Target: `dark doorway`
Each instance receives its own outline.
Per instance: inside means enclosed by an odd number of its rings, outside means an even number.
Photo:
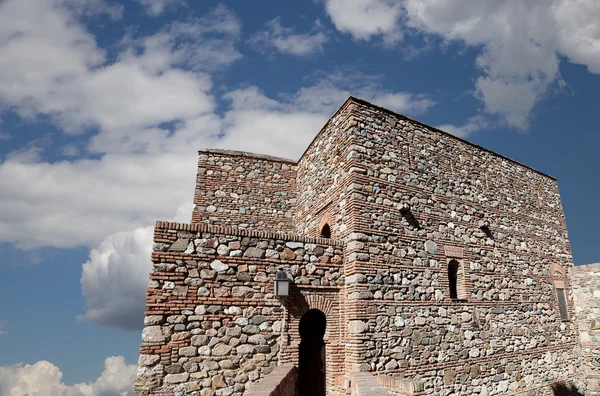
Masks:
[[[448,277],[449,283],[450,299],[457,299],[458,297],[457,283],[458,279],[458,274],[459,264],[457,260],[451,260],[448,265]]]
[[[316,309],[309,309],[302,317],[299,324],[299,331],[301,339],[299,350],[298,386],[299,396],[325,396],[325,350],[324,337],[326,326],[326,318],[323,312]]]
[[[329,225],[327,224],[326,224],[322,227],[320,235],[323,238],[331,238],[331,230]]]

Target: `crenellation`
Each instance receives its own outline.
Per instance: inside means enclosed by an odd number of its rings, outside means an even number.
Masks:
[[[367,388],[396,395],[460,395],[551,394],[574,387],[588,395],[600,391],[600,264],[574,267],[556,179],[483,148],[436,129],[352,97],[328,121],[297,162],[270,156],[223,150],[200,150],[192,224],[156,222],[146,315],[135,391],[140,394],[153,386],[200,395],[276,394],[336,395],[358,393]],[[274,282],[280,269],[291,283],[289,297],[275,297]]]

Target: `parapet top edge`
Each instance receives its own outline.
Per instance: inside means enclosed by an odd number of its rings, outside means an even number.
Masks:
[[[518,165],[528,169],[547,178],[557,181],[557,178],[518,161],[510,158],[485,147],[484,147],[472,142],[422,122],[371,103],[363,99],[352,96],[350,96],[343,105],[345,105],[349,102],[351,102],[378,110],[419,125],[424,127],[432,131],[438,132],[444,135],[467,144],[474,147],[492,154]]]
[[[195,232],[206,232],[216,234],[220,234],[240,236],[245,236],[270,239],[278,239],[293,242],[312,243],[326,245],[343,247],[345,245],[344,241],[335,239],[309,237],[295,234],[272,231],[263,231],[251,230],[230,226],[220,226],[203,223],[181,223],[175,222],[157,221],[155,224],[155,230],[169,230]]]
[[[577,265],[573,266],[572,269],[577,272],[585,272],[600,271],[600,263],[589,263],[591,264]]]
[[[238,156],[251,158],[262,159],[271,161],[280,162],[296,165],[298,161],[286,158],[273,156],[269,155],[250,152],[242,151],[231,150],[219,149],[204,149],[202,150],[198,150],[198,154],[216,154],[232,156]]]
[[[391,115],[398,118],[403,119],[429,129],[431,131],[440,133],[446,136],[499,157],[510,162],[532,171],[557,182],[557,178],[534,168],[489,149],[422,122],[377,105],[371,103],[363,99],[352,96],[349,96],[344,102],[325,123],[308,145],[298,160],[293,160],[285,158],[255,153],[242,151],[219,149],[209,149],[199,150],[198,153],[217,154],[262,159],[298,165],[302,159],[330,122],[336,115],[351,103],[366,106]]]

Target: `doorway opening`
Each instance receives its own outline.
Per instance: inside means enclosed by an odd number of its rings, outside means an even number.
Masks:
[[[298,385],[299,396],[325,396],[325,370],[326,362],[324,336],[326,327],[326,318],[324,313],[317,309],[310,309],[301,317],[299,325],[299,330],[301,341],[299,347]]]

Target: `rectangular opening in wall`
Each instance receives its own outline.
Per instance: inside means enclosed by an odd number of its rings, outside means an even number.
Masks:
[[[558,301],[561,318],[564,321],[569,319],[568,311],[567,307],[567,303],[564,289],[560,288],[556,288],[557,294]]]

